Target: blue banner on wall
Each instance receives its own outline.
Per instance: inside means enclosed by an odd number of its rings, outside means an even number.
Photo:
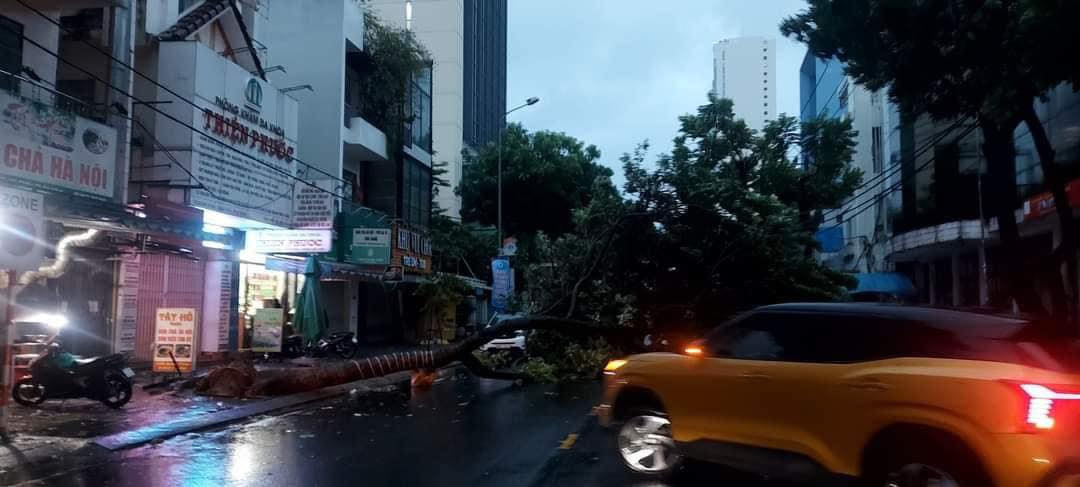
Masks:
[[[836,225],[819,230],[815,235],[815,239],[820,243],[822,252],[839,252],[843,247],[844,237],[842,225]]]
[[[493,275],[491,307],[493,311],[497,313],[503,313],[507,310],[513,286],[513,276],[509,258],[504,256],[492,258],[492,277]]]

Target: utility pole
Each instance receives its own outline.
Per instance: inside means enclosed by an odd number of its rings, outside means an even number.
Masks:
[[[0,343],[3,347],[0,365],[0,443],[9,444],[12,439],[8,426],[8,405],[12,396],[11,392],[13,381],[13,371],[14,363],[12,351],[12,337],[13,333],[15,308],[14,303],[14,289],[18,273],[14,270],[7,270],[7,284],[5,294],[5,313],[4,320],[0,327]]]
[[[505,112],[503,118],[501,126],[498,132],[497,147],[497,245],[497,255],[503,255],[502,204],[502,138],[506,123],[506,116],[513,112],[522,108],[536,104],[540,101],[538,97],[531,97],[526,100],[526,103],[511,109]]]

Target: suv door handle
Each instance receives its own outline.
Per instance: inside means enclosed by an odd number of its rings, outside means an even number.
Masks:
[[[738,374],[740,378],[747,381],[758,382],[762,382],[771,380],[772,376],[758,372],[747,372]]]
[[[880,381],[872,380],[859,380],[857,381],[852,381],[847,383],[848,387],[859,390],[877,392],[885,391],[889,389],[889,385]]]

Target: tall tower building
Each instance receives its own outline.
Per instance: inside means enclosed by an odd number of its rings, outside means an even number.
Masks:
[[[719,97],[731,99],[734,103],[735,116],[744,120],[752,129],[761,130],[766,122],[776,116],[776,48],[774,39],[761,37],[738,37],[719,41],[713,45],[714,69],[713,92]]]

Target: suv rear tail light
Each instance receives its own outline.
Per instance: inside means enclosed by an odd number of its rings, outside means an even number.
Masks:
[[[1075,401],[1080,400],[1080,394],[1074,393],[1059,392],[1047,386],[1036,384],[1019,384],[1020,389],[1027,395],[1027,406],[1025,426],[1033,430],[1051,430],[1057,422],[1055,418],[1055,411],[1060,410],[1064,401]]]

